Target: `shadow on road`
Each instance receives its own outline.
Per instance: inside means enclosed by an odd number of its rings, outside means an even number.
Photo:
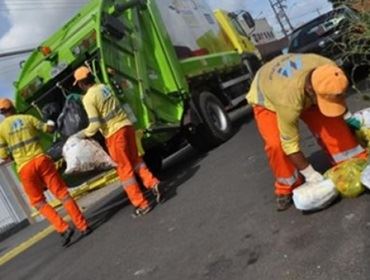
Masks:
[[[162,203],[166,201],[171,199],[177,195],[177,189],[188,180],[196,174],[200,167],[201,160],[207,156],[207,153],[201,154],[196,151],[189,145],[188,145],[177,153],[166,159],[164,163],[164,169],[161,175],[161,179],[163,183],[162,190],[164,193],[164,198]]]

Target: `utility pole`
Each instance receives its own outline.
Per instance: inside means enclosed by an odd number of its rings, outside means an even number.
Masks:
[[[293,27],[287,14],[285,11],[287,7],[285,3],[286,3],[286,0],[269,0],[270,5],[282,30],[282,31],[286,37],[289,33],[293,31]]]

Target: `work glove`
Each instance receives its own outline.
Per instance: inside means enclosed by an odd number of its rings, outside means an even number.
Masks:
[[[324,180],[324,179],[323,175],[318,172],[317,171],[313,169],[312,165],[308,165],[308,167],[302,170],[300,170],[300,173],[304,176],[307,183],[318,183]]]
[[[46,124],[49,126],[51,126],[55,127],[56,124],[55,123],[53,120],[47,120]]]
[[[355,130],[359,130],[361,128],[362,124],[361,120],[353,115],[352,113],[348,111],[343,117],[345,121],[349,127]]]

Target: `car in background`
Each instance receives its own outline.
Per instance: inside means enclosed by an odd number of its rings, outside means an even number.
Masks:
[[[352,37],[354,25],[359,21],[359,16],[356,11],[346,6],[341,6],[316,18],[294,30],[291,35],[288,50],[289,53],[316,53],[327,57],[335,61],[339,65],[345,68],[346,70],[351,68],[354,64],[352,55],[348,55],[349,45],[350,44],[349,39]]]

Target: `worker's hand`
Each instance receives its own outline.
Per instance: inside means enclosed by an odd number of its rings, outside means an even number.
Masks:
[[[318,183],[324,180],[324,179],[323,175],[318,172],[317,171],[313,169],[312,165],[309,165],[308,167],[302,170],[300,170],[300,173],[304,176],[307,183]]]
[[[362,124],[360,119],[352,115],[352,113],[348,112],[343,116],[343,117],[345,121],[349,127],[355,130],[359,130],[361,128]]]

